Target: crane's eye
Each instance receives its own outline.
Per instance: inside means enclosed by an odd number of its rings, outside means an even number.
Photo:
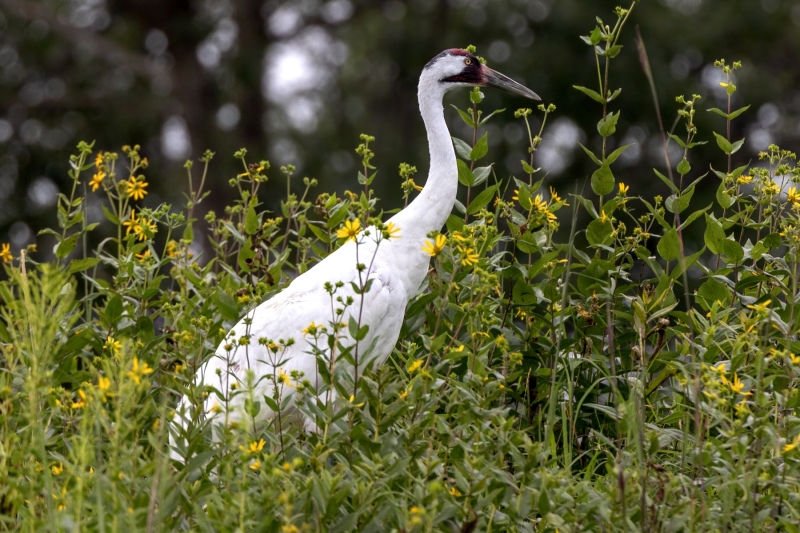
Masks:
[[[470,65],[472,64],[472,60],[470,58],[466,58],[464,61],[465,66],[466,65]]]

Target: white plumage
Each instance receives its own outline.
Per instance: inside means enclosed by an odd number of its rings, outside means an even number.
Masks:
[[[284,290],[248,313],[232,330],[209,361],[201,367],[195,379],[197,385],[211,385],[227,398],[234,382],[241,391],[248,368],[253,371],[257,383],[252,394],[256,400],[274,395],[272,376],[281,370],[287,374],[299,370],[313,385],[317,371],[317,357],[311,353],[308,337],[301,332],[312,323],[330,328],[333,320],[331,298],[324,285],[344,282],[334,296],[352,297],[354,302],[339,319],[346,325],[351,315],[369,328],[366,338],[358,343],[361,356],[371,345],[370,358],[374,364],[382,364],[391,352],[400,332],[406,305],[416,295],[429,267],[430,258],[422,249],[428,234],[441,229],[454,205],[458,185],[456,160],[452,142],[444,117],[442,100],[446,91],[459,86],[491,85],[537,100],[535,93],[480,63],[476,57],[463,50],[451,49],[443,52],[428,63],[421,74],[418,90],[419,107],[427,132],[430,155],[430,171],[425,186],[414,201],[390,220],[399,230],[400,238],[385,239],[376,245],[376,228],[370,228],[371,236],[359,236],[360,246],[352,241],[346,243],[305,273],[299,276]],[[243,405],[248,394],[233,394],[228,406],[227,420],[245,421]],[[225,401],[212,392],[205,401],[203,410],[207,415],[216,416]],[[259,342],[259,338],[276,342],[293,338],[294,344],[275,353]],[[352,288],[351,281],[360,287],[367,277],[373,281],[363,300]],[[184,396],[178,408],[177,422],[190,412],[189,398]],[[355,345],[345,326],[340,333],[340,341],[344,346]],[[270,419],[275,413],[263,404],[256,421]],[[280,384],[282,396],[292,393],[292,388]],[[370,267],[359,275],[356,266],[359,262]],[[249,344],[237,342],[243,337],[249,338]],[[359,362],[359,374],[365,365],[362,358]],[[313,421],[306,421],[307,429],[313,429]]]

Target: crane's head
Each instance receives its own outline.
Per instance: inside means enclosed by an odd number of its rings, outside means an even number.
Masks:
[[[443,51],[432,59],[424,68],[423,75],[431,76],[448,89],[463,86],[488,86],[500,88],[518,95],[537,100],[542,100],[536,93],[506,76],[489,68],[480,62],[476,56],[462,49],[453,49]]]

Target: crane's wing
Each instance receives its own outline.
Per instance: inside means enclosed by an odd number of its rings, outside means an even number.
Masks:
[[[362,272],[361,280],[349,254],[334,254],[295,280],[283,291],[246,314],[231,330],[214,355],[199,371],[196,377],[196,384],[210,385],[216,390],[207,397],[204,407],[205,413],[215,413],[227,408],[229,418],[241,418],[233,412],[243,404],[246,394],[229,394],[233,385],[240,391],[252,385],[255,399],[274,396],[276,382],[281,397],[290,392],[291,383],[284,382],[295,370],[317,388],[320,384],[317,368],[318,356],[314,355],[314,343],[325,352],[324,358],[330,357],[327,334],[319,334],[315,337],[308,332],[311,324],[332,334],[336,322],[344,324],[338,333],[338,341],[345,346],[355,345],[347,326],[351,316],[360,325],[370,327],[366,337],[358,344],[362,359],[358,366],[362,369],[365,352],[371,347],[369,355],[378,365],[389,355],[398,337],[407,300],[406,291],[389,264],[376,260],[369,271],[369,290],[362,295],[357,289],[366,283],[366,272]],[[270,418],[274,413],[263,404],[258,418]],[[326,291],[326,281],[334,288]],[[253,372],[248,379],[248,370]]]

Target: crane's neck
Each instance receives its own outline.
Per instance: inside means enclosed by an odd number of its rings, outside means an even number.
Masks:
[[[451,212],[456,198],[458,183],[458,170],[452,140],[445,120],[442,101],[446,90],[436,79],[426,77],[424,73],[419,83],[418,96],[420,111],[426,128],[430,157],[430,165],[429,174],[424,187],[416,199],[390,220],[401,230],[402,239],[394,242],[392,248],[402,254],[404,265],[407,272],[410,295],[414,294],[427,273],[430,258],[421,250],[429,233],[441,229]]]

